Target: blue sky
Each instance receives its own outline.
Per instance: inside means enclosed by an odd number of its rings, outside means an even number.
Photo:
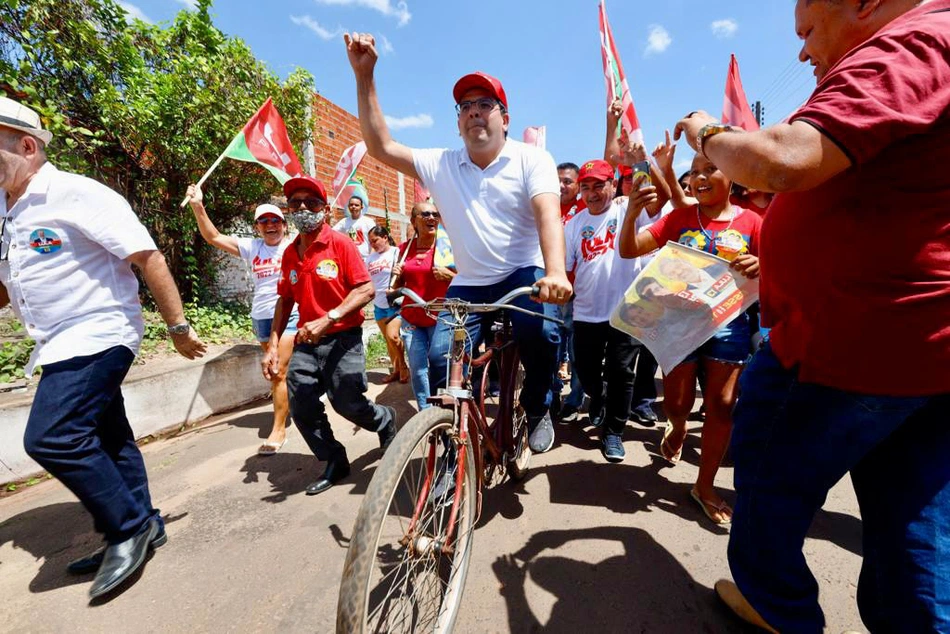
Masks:
[[[458,77],[474,70],[486,71],[503,81],[509,100],[512,136],[519,139],[526,125],[547,125],[547,147],[557,161],[582,162],[603,154],[606,103],[597,22],[597,0],[485,0],[469,3],[435,0],[275,0],[265,3],[242,0],[219,0],[212,8],[215,24],[226,33],[240,37],[278,74],[284,77],[297,65],[313,73],[318,91],[351,112],[356,112],[355,86],[342,41],[342,31],[361,31],[375,34],[381,53],[376,75],[381,102],[398,140],[413,147],[454,147],[459,144],[451,88]],[[661,4],[630,0],[607,0],[608,16],[649,147],[663,139],[663,131],[690,110],[701,109],[720,115],[730,52],[737,55],[748,100],[763,100],[767,124],[780,121],[806,99],[815,86],[810,67],[796,62],[800,44],[794,32],[793,0],[717,0],[667,0]],[[119,3],[151,22],[168,21],[194,0],[134,0]],[[680,149],[678,167],[688,160],[689,152]]]

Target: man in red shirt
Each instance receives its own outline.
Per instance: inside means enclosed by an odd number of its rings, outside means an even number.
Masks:
[[[784,123],[747,134],[720,125],[702,111],[679,121],[676,131],[732,179],[759,190],[777,192],[761,229],[761,305],[764,325],[771,327],[771,340],[757,354],[742,376],[732,441],[737,496],[728,558],[735,582],[719,581],[716,592],[741,616],[771,631],[820,632],[824,619],[817,600],[818,586],[801,552],[806,532],[831,487],[849,471],[863,518],[863,565],[857,593],[862,619],[872,632],[950,632],[950,535],[950,428],[947,411],[950,404],[950,170],[950,0],[797,0],[795,29],[804,43],[799,59],[814,66],[818,84],[811,98]]]
[[[394,408],[373,404],[365,396],[367,385],[361,326],[363,319],[361,308],[373,297],[374,287],[355,243],[346,236],[332,230],[326,222],[329,209],[325,187],[313,177],[301,176],[287,181],[284,186],[291,221],[300,233],[284,252],[281,278],[278,284],[279,301],[276,305],[269,347],[262,363],[264,376],[269,380],[278,373],[278,342],[296,302],[300,317],[294,350],[287,371],[287,384],[292,417],[306,442],[318,459],[327,463],[323,476],[305,489],[308,496],[321,493],[349,474],[350,468],[344,447],[334,436],[320,397],[326,393],[334,410],[348,420],[367,430],[377,431],[383,452],[396,434]]]
[[[578,181],[579,167],[575,164],[571,162],[564,162],[557,166],[558,177],[560,184],[560,208],[562,224],[566,224],[571,219],[578,213],[586,208],[586,203],[578,196],[579,192],[579,185]]]

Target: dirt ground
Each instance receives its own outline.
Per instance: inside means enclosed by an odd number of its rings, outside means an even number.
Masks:
[[[294,429],[280,454],[267,458],[254,455],[272,420],[269,402],[214,418],[179,435],[144,446],[154,501],[166,519],[169,542],[155,553],[136,582],[106,604],[89,608],[86,597],[91,578],[66,576],[65,564],[99,546],[89,518],[75,498],[56,481],[46,481],[0,501],[0,632],[330,632],[334,626],[339,578],[353,521],[378,459],[378,439],[335,416],[332,421],[353,462],[352,476],[329,491],[311,498],[302,492],[323,470]],[[655,455],[662,428],[648,429],[631,424],[624,439],[628,457],[623,464],[606,464],[599,452],[593,430],[579,426],[558,426],[556,448],[533,459],[528,479],[487,491],[457,632],[748,632],[718,601],[711,588],[717,579],[729,575],[725,557],[729,530],[711,525],[688,496],[698,465],[699,425],[694,423],[681,464],[671,468]],[[833,488],[804,548],[819,584],[829,632],[862,628],[855,604],[855,585],[860,563],[860,522],[849,480]],[[396,405],[403,420],[412,414],[407,385],[380,385],[383,372],[372,372],[370,394],[381,403]],[[727,499],[731,499],[732,470],[724,467],[718,480]]]

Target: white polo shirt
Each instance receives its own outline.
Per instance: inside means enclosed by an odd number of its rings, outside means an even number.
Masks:
[[[14,311],[36,343],[26,373],[31,375],[33,367],[97,353],[121,344],[137,354],[144,328],[136,278],[125,258],[137,252],[156,249],[156,245],[124,198],[109,188],[89,178],[59,170],[47,162],[31,180],[25,193],[9,210],[6,206],[6,192],[0,189],[0,218],[4,219],[2,238],[8,259],[0,262],[0,281],[6,288]]]
[[[416,149],[412,151],[415,170],[431,194],[440,212],[443,224],[451,240],[458,273],[451,285],[483,286],[501,281],[517,269],[529,266],[544,267],[531,200],[536,196],[545,193],[561,194],[555,161],[546,150],[509,139],[496,159],[483,170],[472,162],[466,149]]]
[[[361,255],[365,261],[370,254],[369,233],[377,224],[373,218],[366,216],[365,210],[358,219],[354,219],[346,212],[347,215],[333,226],[333,230],[348,235],[356,244]]]

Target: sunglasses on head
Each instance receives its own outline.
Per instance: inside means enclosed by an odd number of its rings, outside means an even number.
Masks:
[[[310,210],[321,209],[326,205],[326,201],[318,197],[311,197],[309,198],[288,200],[288,209],[293,210],[298,210],[303,204]]]
[[[259,224],[277,224],[284,222],[280,218],[273,216],[266,216],[259,218],[256,222]]]
[[[418,213],[417,216],[423,218],[437,218],[441,215],[436,211],[424,211]]]

